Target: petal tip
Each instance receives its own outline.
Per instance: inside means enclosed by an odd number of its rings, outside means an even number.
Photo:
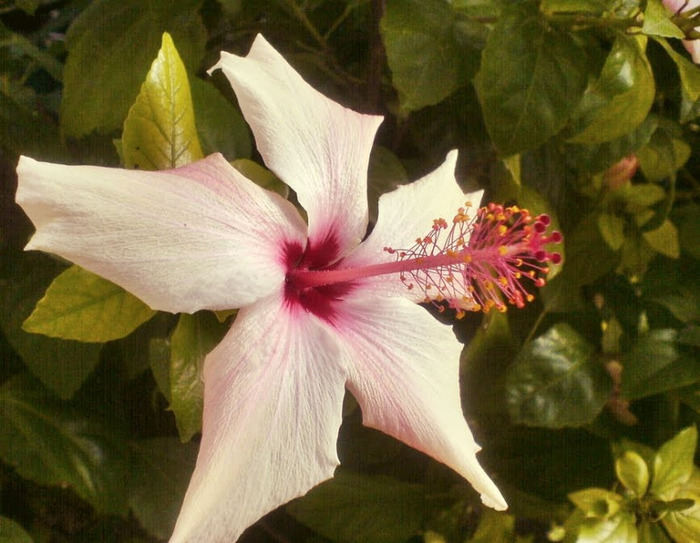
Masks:
[[[481,494],[481,500],[483,504],[497,511],[504,511],[508,509],[507,503],[500,493],[494,496],[485,494]]]

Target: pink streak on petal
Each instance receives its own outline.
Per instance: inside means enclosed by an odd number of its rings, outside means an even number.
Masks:
[[[205,389],[204,422],[199,457],[170,543],[233,543],[247,527],[271,510],[304,493],[317,484],[330,477],[338,464],[336,441],[341,419],[346,373],[338,363],[338,348],[333,338],[315,318],[302,311],[287,312],[283,306],[282,296],[278,293],[241,310],[231,330],[222,342],[206,359],[204,370]]]
[[[370,152],[375,134],[382,117],[363,115],[343,107],[319,93],[308,84],[260,34],[256,39],[247,57],[240,57],[223,52],[219,63],[209,71],[221,68],[235,90],[242,111],[255,136],[257,146],[266,164],[296,191],[299,201],[307,212],[309,219],[309,237],[312,243],[322,244],[327,235],[334,235],[339,243],[339,254],[343,255],[359,243],[365,234],[367,225],[367,171]]]
[[[450,328],[436,321],[427,311],[403,298],[380,298],[362,297],[358,296],[343,304],[343,318],[337,325],[339,335],[344,338],[349,357],[347,362],[350,369],[348,386],[362,408],[364,424],[380,430],[441,461],[469,480],[481,496],[485,504],[500,511],[508,506],[498,489],[478,463],[476,456],[479,447],[475,442],[462,413],[459,389],[459,362],[461,347]]]
[[[284,243],[306,243],[305,225],[294,207],[278,195],[262,189],[241,175],[220,155],[214,155],[190,165],[170,171],[150,172],[86,166],[68,166],[43,163],[24,157],[19,162],[17,199],[38,230],[26,248],[55,253],[118,284],[139,297],[155,309],[176,312],[193,312],[200,309],[227,309],[244,306],[280,287],[285,278],[281,250]]]

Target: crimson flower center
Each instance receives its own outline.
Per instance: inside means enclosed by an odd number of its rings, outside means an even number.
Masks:
[[[481,208],[472,217],[468,202],[464,208],[460,208],[450,224],[443,218],[435,219],[428,234],[415,240],[413,247],[403,249],[387,247],[383,250],[395,256],[395,260],[362,267],[343,267],[343,260],[337,261],[337,243],[327,241],[303,252],[299,246],[288,246],[285,294],[289,304],[297,304],[320,317],[332,320],[336,305],[365,278],[393,274],[410,290],[422,291],[422,301],[436,304],[441,311],[447,306],[455,310],[457,318],[463,317],[466,311],[505,311],[508,304],[520,307],[534,298],[529,286],[542,287],[549,269],[548,263],[559,264],[561,255],[547,250],[547,245],[562,242],[560,232],[546,233],[551,222],[548,215],[532,216],[528,211],[515,206],[505,207],[493,203]]]

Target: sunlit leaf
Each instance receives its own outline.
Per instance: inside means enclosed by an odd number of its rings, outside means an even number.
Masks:
[[[683,430],[660,447],[654,460],[654,473],[651,491],[657,497],[668,500],[677,497],[678,488],[688,482],[694,470],[694,459],[698,438],[698,433],[696,427],[692,426]]]
[[[167,31],[171,34],[186,65],[192,72],[196,69],[203,53],[205,38],[204,28],[198,12],[202,0],[164,0],[157,2],[144,2],[140,0],[123,0],[119,2],[108,0],[98,0],[91,3],[72,24],[67,35],[68,56],[64,73],[64,90],[61,111],[62,129],[67,136],[77,138],[95,131],[105,133],[119,129],[160,46],[163,32]]]
[[[651,181],[658,181],[673,175],[688,161],[691,153],[691,147],[680,137],[678,126],[672,123],[666,122],[661,124],[652,136],[649,142],[637,151],[637,155],[640,162],[640,167],[645,177]]]
[[[156,313],[144,303],[118,286],[78,266],[72,266],[59,275],[51,284],[31,315],[24,321],[23,329],[28,332],[47,335],[51,337],[88,342],[106,342],[126,336]]]
[[[0,389],[0,457],[23,477],[41,484],[58,485],[68,485],[97,509],[106,513],[121,514],[126,513],[126,479],[129,472],[128,457],[121,440],[111,427],[87,418],[67,405],[52,398],[49,392],[28,375],[19,375],[6,382]]]
[[[649,468],[646,462],[640,455],[633,451],[628,450],[622,455],[617,458],[615,462],[615,469],[618,480],[638,497],[642,497],[646,494],[650,479]]]
[[[483,508],[480,520],[475,533],[468,541],[468,543],[495,543],[513,541],[515,533],[515,518],[507,513],[497,512],[491,509]]]
[[[416,535],[422,525],[422,520],[428,509],[424,488],[420,485],[407,483],[386,477],[361,475],[341,470],[334,478],[314,488],[305,496],[289,505],[287,509],[293,516],[322,535],[339,543],[402,543],[412,536]]]
[[[198,138],[188,77],[185,67],[169,34],[163,33],[161,49],[153,62],[139,93],[124,123],[121,144],[122,148],[121,155],[125,167],[134,169],[151,170],[163,170],[185,165],[204,157]]]
[[[266,189],[277,193],[286,198],[289,193],[289,187],[283,182],[271,171],[249,159],[244,158],[240,158],[233,161],[232,165],[241,173],[256,184]]]
[[[565,322],[554,326],[522,349],[507,376],[506,392],[509,411],[514,422],[536,426],[559,428],[567,426],[578,426],[591,422],[602,409],[611,391],[610,379],[601,364],[595,359],[592,346]]]
[[[481,68],[475,82],[487,129],[501,155],[506,156],[536,147],[554,135],[565,125],[584,91],[587,80],[586,52],[565,32],[547,25],[534,3],[519,3],[505,11],[490,34],[482,56]]]
[[[644,121],[652,105],[655,95],[655,86],[652,70],[645,53],[646,38],[620,35],[615,42],[599,77],[586,91],[576,110],[572,127],[574,136],[569,139],[570,143],[593,144],[611,141],[632,131]]]
[[[670,510],[662,519],[663,525],[674,539],[675,543],[696,543],[698,534],[700,533],[700,469],[695,467],[689,480],[684,484],[677,488],[674,500],[667,505],[678,504],[683,507],[675,510]],[[693,505],[688,506],[689,501]]]
[[[661,0],[647,0],[646,8],[644,14],[644,20],[642,28],[642,32],[649,35],[677,38],[683,38],[685,35],[683,31],[670,20],[671,12],[665,8]]]
[[[568,494],[568,498],[580,509],[584,512],[587,518],[607,519],[615,515],[619,512],[622,498],[619,494],[602,488],[588,488],[582,490],[573,492]]]
[[[44,385],[62,398],[70,398],[80,387],[96,366],[99,360],[101,345],[56,339],[22,330],[22,323],[31,313],[51,281],[62,268],[56,262],[42,255],[28,254],[17,258],[11,268],[11,272],[5,286],[0,282],[0,293],[2,297],[2,308],[13,308],[0,313],[0,325],[8,340],[34,375],[38,377]]]
[[[160,437],[136,442],[131,445],[135,455],[134,476],[130,486],[129,505],[142,526],[158,539],[166,540],[172,532],[195,462],[198,447],[195,443],[183,444],[175,438]]]

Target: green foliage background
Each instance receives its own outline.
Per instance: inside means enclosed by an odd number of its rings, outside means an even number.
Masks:
[[[235,318],[235,313],[176,315],[154,312],[117,286],[47,255],[22,252],[32,227],[14,202],[14,168],[19,154],[51,161],[159,169],[175,167],[219,150],[255,182],[286,195],[286,187],[262,165],[232,92],[220,75],[205,76],[222,49],[242,55],[260,32],[319,90],[355,110],[385,115],[368,172],[371,210],[380,194],[437,166],[450,148],[460,149],[459,178],[466,188],[484,187],[489,201],[514,202],[537,213],[548,212],[564,234],[565,264],[554,268],[536,300],[525,309],[455,320],[455,331],[465,344],[462,362],[464,413],[484,449],[480,457],[512,506],[506,514],[482,510],[471,487],[445,467],[360,423],[360,412],[350,396],[338,445],[343,466],[335,478],[261,520],[242,537],[243,542],[519,542],[523,541],[688,542],[700,540],[700,477],[694,464],[700,403],[700,244],[700,68],[692,62],[678,39],[697,36],[693,11],[681,16],[666,11],[658,0],[17,0],[0,2],[0,165],[3,178],[0,214],[0,498],[0,542],[149,542],[167,540],[194,463],[201,420],[200,363]],[[640,166],[625,173],[624,159]]]

